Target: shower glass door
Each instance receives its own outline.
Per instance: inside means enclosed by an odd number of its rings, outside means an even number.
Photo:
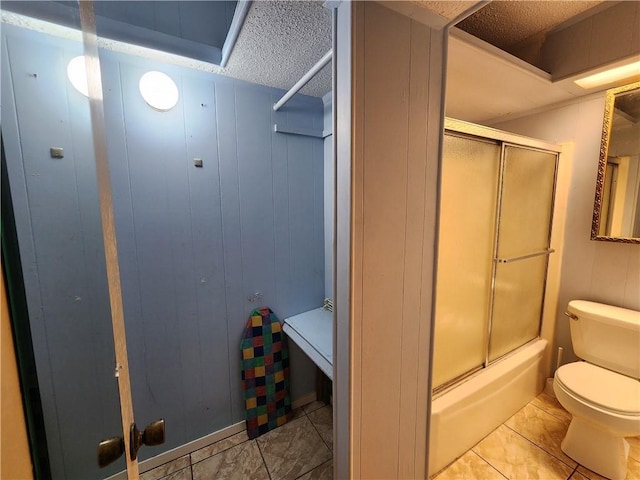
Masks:
[[[485,361],[494,241],[500,154],[500,145],[495,142],[447,134],[444,138],[444,149],[446,157],[442,164],[440,220],[438,250],[438,277],[436,291],[436,312],[433,384],[437,386],[482,367]]]
[[[466,125],[460,133],[449,129],[444,135],[438,246],[438,266],[436,292],[433,375],[433,388],[438,391],[485,367],[499,358],[538,336],[541,322],[549,248],[557,159],[557,153],[506,143],[508,135],[496,134],[501,141],[474,135],[477,129],[480,135],[497,133],[491,130]],[[468,135],[466,128],[473,129]]]
[[[489,344],[489,362],[494,360],[534,338],[539,334],[549,250],[557,154],[511,145],[504,145],[504,151],[500,207],[497,236],[495,282]]]

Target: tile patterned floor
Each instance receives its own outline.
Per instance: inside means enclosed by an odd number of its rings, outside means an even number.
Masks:
[[[142,474],[140,480],[296,480],[332,480],[333,467],[332,456],[332,407],[320,402],[313,402],[295,411],[293,420],[286,424],[253,440],[248,439],[246,432],[236,434]]]
[[[249,440],[245,432],[239,433],[140,475],[142,480],[200,480],[204,479],[227,480],[332,480],[332,408],[320,402],[314,402],[297,410],[291,422],[254,440]],[[605,480],[574,461],[561,452],[560,445],[570,422],[570,416],[555,399],[542,393],[447,468],[433,476],[432,480],[512,479]],[[640,480],[640,436],[628,440],[631,447],[626,480]]]
[[[452,464],[436,475],[432,476],[432,480],[503,479],[580,480],[605,480],[601,476],[578,464],[562,452],[560,445],[572,418],[554,398],[542,393]],[[640,480],[640,436],[628,439],[631,446],[626,480]]]

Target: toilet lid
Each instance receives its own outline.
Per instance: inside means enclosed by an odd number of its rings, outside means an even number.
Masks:
[[[582,361],[564,365],[556,371],[555,377],[564,387],[583,399],[590,403],[612,412],[627,415],[640,415],[640,381]]]

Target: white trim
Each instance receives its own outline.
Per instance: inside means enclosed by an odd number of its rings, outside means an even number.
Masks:
[[[315,401],[316,401],[317,397],[315,392],[312,392],[302,396],[296,400],[292,402],[292,410],[294,410],[302,407]]]
[[[196,451],[231,436],[246,430],[246,422],[242,421],[185,444],[151,458],[139,463],[139,470],[141,474]],[[303,396],[292,402],[292,411],[310,403],[316,401],[316,393],[312,392]],[[107,478],[104,480],[123,480],[127,478],[126,471],[122,471]]]
[[[493,128],[446,117],[445,120],[445,130],[455,132],[484,137],[504,142],[517,144],[521,146],[529,147],[552,151],[558,153],[562,152],[562,146],[529,137],[508,132]]]
[[[505,51],[498,48],[493,45],[478,38],[456,27],[450,27],[449,31],[449,35],[457,40],[461,41],[476,49],[489,54],[503,62],[512,66],[517,69],[527,73],[532,76],[552,83],[552,78],[550,74],[526,62],[515,56],[510,54]]]
[[[139,472],[143,473],[176,459],[212,444],[230,436],[241,432],[246,429],[245,421],[242,421],[180,446],[139,463]],[[105,480],[123,480],[127,478],[125,470],[106,478]]]

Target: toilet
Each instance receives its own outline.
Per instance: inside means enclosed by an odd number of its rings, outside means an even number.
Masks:
[[[626,474],[629,445],[625,438],[640,435],[640,312],[588,301],[576,300],[569,303],[566,314],[570,319],[571,338],[575,355],[583,360],[561,366],[556,371],[553,384],[554,393],[560,403],[573,417],[561,446],[562,450],[576,462],[605,477],[616,480],[625,478]]]

